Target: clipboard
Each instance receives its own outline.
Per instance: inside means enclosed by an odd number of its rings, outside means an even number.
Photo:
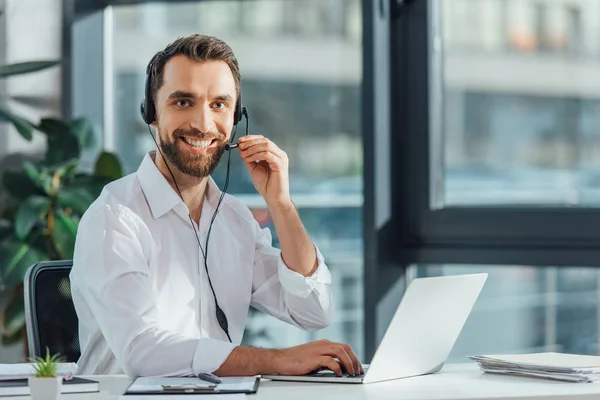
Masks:
[[[195,377],[187,377],[183,378],[175,377],[158,378],[148,377],[142,377],[134,380],[123,395],[169,395],[178,394],[182,395],[201,394],[256,394],[260,381],[260,377],[221,377],[222,383],[216,384],[203,381]]]

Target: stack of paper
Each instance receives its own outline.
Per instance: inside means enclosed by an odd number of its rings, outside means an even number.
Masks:
[[[514,355],[490,355],[468,356],[478,363],[481,369],[485,372],[509,375],[534,377],[541,378],[573,382],[580,382],[591,383],[600,381],[600,357],[594,356],[570,354],[548,352],[546,353],[538,353]]]
[[[9,380],[27,379],[27,377],[35,374],[35,369],[31,363],[17,363],[15,364],[0,364],[0,381]],[[77,371],[77,363],[58,363],[57,368],[56,375],[68,380],[72,378]]]

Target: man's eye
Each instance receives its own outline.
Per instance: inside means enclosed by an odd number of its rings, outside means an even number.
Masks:
[[[183,100],[179,100],[176,102],[177,106],[184,108],[188,106],[190,104],[188,100],[182,99]]]
[[[226,108],[225,107],[225,103],[221,102],[216,102],[214,105],[215,108],[220,109]]]

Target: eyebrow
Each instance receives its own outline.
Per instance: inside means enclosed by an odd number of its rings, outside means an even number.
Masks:
[[[192,99],[196,97],[194,93],[178,90],[174,92],[173,92],[169,95],[167,99],[179,99],[183,98],[188,99]]]
[[[193,99],[197,97],[194,93],[178,90],[174,92],[173,92],[169,95],[167,99]],[[231,103],[234,99],[229,95],[225,94],[223,95],[219,95],[214,98],[214,100],[219,101],[227,102]]]

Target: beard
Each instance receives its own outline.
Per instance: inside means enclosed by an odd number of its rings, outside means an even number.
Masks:
[[[177,168],[182,173],[197,178],[203,178],[209,176],[214,170],[218,164],[225,150],[225,143],[218,139],[215,153],[200,154],[191,154],[180,147],[178,142],[182,136],[195,136],[201,139],[208,139],[213,136],[203,134],[196,130],[176,129],[171,136],[174,141],[168,141],[169,135],[162,135],[162,131],[159,127],[158,131],[160,139],[160,149],[169,162]]]

